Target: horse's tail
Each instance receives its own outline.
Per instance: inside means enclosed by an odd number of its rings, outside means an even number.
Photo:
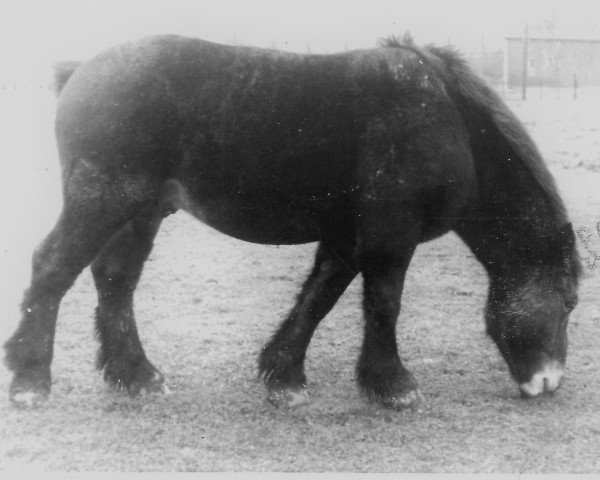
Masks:
[[[54,80],[53,85],[55,93],[58,96],[69,79],[76,69],[77,69],[81,62],[73,61],[65,61],[54,64]]]

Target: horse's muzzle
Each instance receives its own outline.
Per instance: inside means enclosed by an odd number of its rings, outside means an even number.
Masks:
[[[561,364],[555,361],[545,365],[542,369],[533,375],[530,381],[519,384],[519,388],[522,397],[531,398],[543,393],[550,393],[555,391],[559,386],[564,372]]]

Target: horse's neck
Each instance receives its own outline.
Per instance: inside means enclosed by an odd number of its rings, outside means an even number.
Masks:
[[[497,152],[493,152],[480,161],[478,172],[478,199],[462,224],[458,232],[481,262],[489,269],[501,268],[510,264],[535,264],[541,262],[547,238],[553,236],[560,226],[564,223],[562,205],[557,205],[554,198],[549,197],[534,175],[516,158]]]

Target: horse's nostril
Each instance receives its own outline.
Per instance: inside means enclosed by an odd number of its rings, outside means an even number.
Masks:
[[[560,382],[562,377],[562,371],[558,371],[554,373],[555,374],[544,378],[544,392],[554,392],[560,386]]]

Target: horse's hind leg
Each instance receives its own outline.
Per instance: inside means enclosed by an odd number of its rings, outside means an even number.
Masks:
[[[50,367],[53,354],[53,345],[57,314],[61,299],[80,273],[94,258],[108,239],[143,205],[149,203],[148,192],[154,191],[140,178],[126,178],[117,184],[100,170],[84,161],[77,161],[65,179],[64,200],[63,210],[55,227],[42,243],[33,256],[32,275],[30,287],[26,292],[22,304],[22,317],[16,332],[5,344],[7,365],[14,373],[9,394],[15,404],[23,406],[34,405],[47,397],[51,387]]]
[[[259,371],[263,376],[269,392],[268,399],[274,405],[296,406],[308,402],[304,369],[304,361],[308,345],[318,324],[331,309],[357,274],[353,254],[354,240],[351,245],[322,242],[318,248],[313,269],[303,287],[296,304],[270,341],[263,349],[259,362]]]
[[[166,390],[162,375],[147,359],[138,335],[133,310],[133,299],[134,291],[141,275],[144,263],[152,248],[154,239],[163,218],[153,210],[131,220],[118,231],[106,244],[100,254],[92,263],[91,268],[98,293],[98,306],[96,312],[96,327],[100,345],[97,362],[98,368],[103,370],[105,379],[120,388],[126,389],[133,396],[142,391],[151,391]]]

